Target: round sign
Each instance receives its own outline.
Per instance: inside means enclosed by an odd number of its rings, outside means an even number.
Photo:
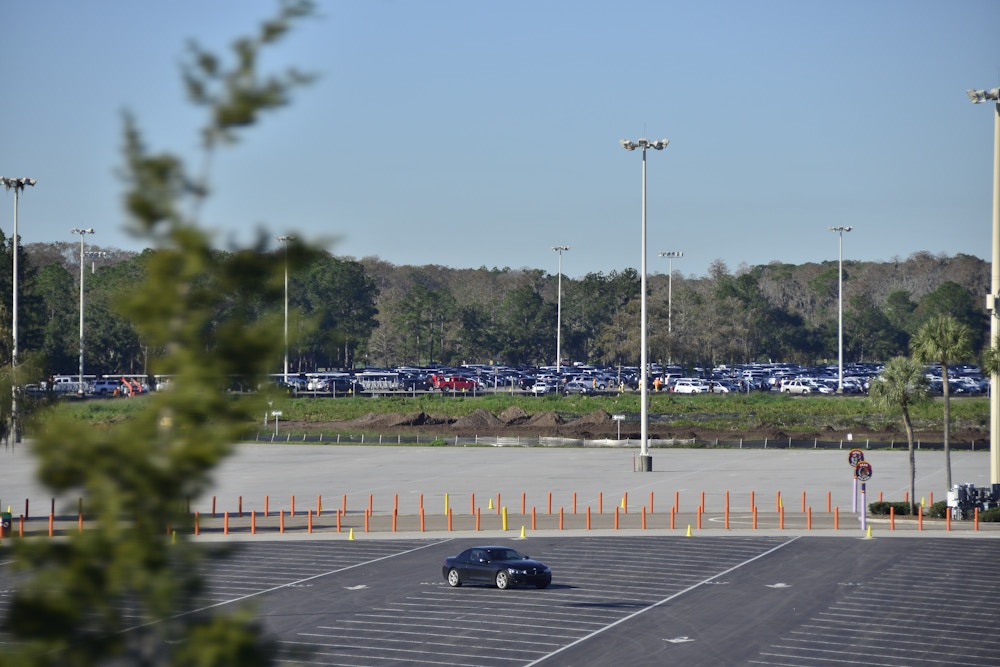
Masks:
[[[850,467],[856,467],[858,463],[864,461],[864,454],[862,450],[856,448],[851,450],[850,450],[848,459]]]
[[[855,468],[855,477],[861,481],[867,481],[871,479],[873,472],[872,465],[868,462],[860,461]]]

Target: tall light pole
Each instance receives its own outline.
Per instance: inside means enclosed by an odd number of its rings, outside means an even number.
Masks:
[[[646,149],[663,150],[668,144],[670,140],[664,139],[650,142],[647,138],[640,138],[637,142],[621,139],[620,144],[626,151],[633,151],[637,148],[642,148],[642,185],[641,226],[641,309],[640,326],[641,330],[640,373],[641,413],[641,445],[639,470],[644,471],[652,471],[652,460],[648,446],[648,386],[647,297],[646,206]]]
[[[276,240],[283,243],[284,247],[284,358],[283,381],[287,386],[288,380],[288,368],[289,364],[288,353],[288,313],[289,309],[288,286],[288,242],[296,240],[294,236],[285,235],[278,236]]]
[[[830,231],[838,233],[839,237],[838,285],[838,382],[837,393],[842,395],[843,391],[843,234],[852,230],[852,226],[830,226]]]
[[[995,108],[993,210],[992,221],[991,292],[987,300],[987,307],[992,311],[990,339],[990,345],[994,345],[1000,332],[1000,88],[995,88],[989,91],[969,89],[967,93],[971,101],[976,104],[991,100],[997,102]],[[991,484],[1000,483],[1000,375],[993,374],[991,378],[990,405],[990,434],[991,450],[990,460]]]
[[[672,260],[682,258],[684,253],[680,251],[668,251],[666,252],[659,252],[658,255],[662,258],[668,258],[668,334],[672,332]]]
[[[14,178],[0,177],[0,181],[8,191],[14,189],[14,210],[12,252],[13,256],[12,297],[12,351],[11,355],[12,375],[12,404],[11,417],[14,442],[18,444],[21,440],[21,423],[17,399],[19,384],[17,375],[18,353],[18,283],[19,265],[18,261],[19,249],[18,222],[18,209],[19,193],[27,186],[32,186],[36,185],[36,180],[31,178]]]
[[[80,234],[80,304],[79,327],[79,381],[78,392],[81,396],[85,393],[84,386],[84,292],[85,260],[84,256],[85,236],[88,234],[95,234],[94,228],[74,228],[70,230],[71,234]]]
[[[571,250],[569,246],[553,246],[553,250],[559,254],[558,266],[557,297],[557,353],[556,357],[557,375],[561,375],[561,274],[562,252]]]

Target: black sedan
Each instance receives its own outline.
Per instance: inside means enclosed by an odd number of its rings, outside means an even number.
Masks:
[[[465,583],[478,583],[494,585],[500,589],[506,589],[514,585],[531,585],[541,589],[546,588],[551,582],[552,577],[550,568],[543,563],[528,557],[511,548],[499,546],[483,546],[470,548],[453,557],[446,558],[442,567],[443,576],[451,587],[457,587]]]

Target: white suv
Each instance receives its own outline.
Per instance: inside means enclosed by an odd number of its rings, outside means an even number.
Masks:
[[[709,384],[703,380],[696,378],[680,378],[673,384],[672,391],[675,393],[692,394],[697,393],[709,393]]]
[[[812,386],[806,381],[798,379],[791,380],[786,380],[781,387],[781,392],[791,394],[810,394],[813,390]]]

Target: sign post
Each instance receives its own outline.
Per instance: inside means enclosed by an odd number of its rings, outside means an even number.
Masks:
[[[861,528],[864,532],[866,528],[866,517],[867,513],[866,500],[866,482],[871,479],[873,472],[872,466],[869,462],[861,461],[855,466],[855,480],[861,480],[861,501],[862,505],[861,520]]]
[[[852,469],[856,470],[857,465],[864,460],[864,454],[862,450],[856,448],[849,451],[848,462]],[[858,497],[858,480],[855,474],[853,478],[852,501],[852,512],[857,513],[858,509],[857,505]]]
[[[617,424],[617,433],[618,435],[617,439],[620,440],[620,434],[621,422],[626,419],[624,414],[613,414],[612,418]]]

